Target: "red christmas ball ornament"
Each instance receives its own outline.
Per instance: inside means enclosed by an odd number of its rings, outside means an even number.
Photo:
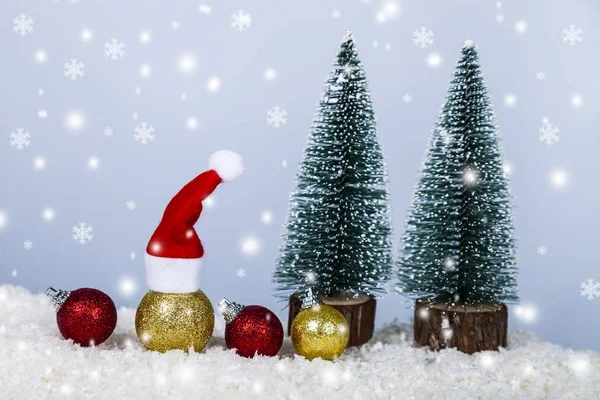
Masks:
[[[44,293],[53,300],[57,313],[57,324],[60,332],[65,339],[71,339],[76,343],[84,347],[98,345],[105,341],[115,329],[117,321],[117,311],[114,303],[110,297],[101,291],[91,288],[82,288],[71,291],[59,290],[49,287]]]
[[[224,299],[219,303],[219,307],[225,319],[226,324],[225,333],[225,338],[226,344],[229,349],[235,349],[238,355],[249,358],[255,357],[255,354],[267,356],[276,356],[282,346],[284,333],[282,325],[278,317],[272,312],[266,308],[258,305],[254,305],[244,306]]]

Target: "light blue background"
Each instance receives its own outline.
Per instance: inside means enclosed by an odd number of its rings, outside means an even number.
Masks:
[[[399,239],[426,145],[463,41],[473,39],[479,47],[481,61],[498,118],[506,157],[514,169],[511,175],[519,249],[521,300],[538,308],[538,321],[529,324],[511,316],[510,327],[529,329],[552,341],[577,348],[599,349],[600,299],[589,301],[579,295],[579,284],[589,277],[600,281],[599,144],[600,6],[593,1],[504,0],[499,11],[495,1],[469,0],[401,1],[399,17],[383,25],[375,20],[380,1],[213,1],[211,15],[199,13],[196,1],[78,1],[4,1],[0,7],[0,48],[2,52],[0,87],[0,207],[10,219],[0,234],[0,281],[42,292],[48,285],[68,289],[90,285],[108,292],[119,305],[135,307],[145,292],[143,253],[168,201],[186,182],[205,169],[210,153],[221,148],[232,148],[244,155],[247,171],[240,179],[217,188],[214,207],[205,210],[197,226],[207,252],[201,287],[215,304],[224,296],[242,303],[273,307],[285,321],[288,312],[274,299],[271,280],[288,200],[322,86],[346,28],[352,27],[370,84],[383,148],[388,160],[396,246]],[[409,321],[411,305],[395,293],[380,301],[377,317],[378,325],[394,320]],[[68,109],[82,109],[88,118],[86,128],[76,136],[65,128],[62,118]],[[175,69],[176,58],[184,51],[196,52],[199,64],[197,74],[185,77]],[[538,130],[545,116],[560,128],[560,142],[550,147],[538,141]],[[71,228],[82,220],[94,227],[94,239],[83,247],[71,240]],[[35,19],[35,32],[22,38],[12,31],[12,19],[23,12]],[[155,127],[156,139],[145,147],[133,140],[133,126],[146,121]],[[126,55],[116,62],[104,57],[102,44],[115,36],[126,44]],[[63,63],[74,57],[85,63],[85,76],[75,83],[62,76]],[[9,146],[9,133],[19,127],[32,132],[32,145],[21,152]],[[289,123],[278,130],[266,125],[266,110],[278,105],[288,111]],[[423,25],[435,31],[434,45],[424,50],[412,44],[412,32]],[[584,30],[584,41],[572,48],[561,41],[561,29],[572,23]],[[230,15],[241,7],[252,15],[252,27],[241,33],[230,27]],[[254,234],[262,243],[258,255],[250,257],[241,252],[241,239]],[[569,175],[568,185],[559,191],[549,183],[548,175],[555,168],[563,168]],[[133,295],[122,294],[118,284],[122,277],[133,277],[139,286]],[[222,79],[221,91],[208,93],[205,81],[214,74]],[[438,69],[428,68],[425,58],[435,51],[444,60]],[[37,172],[32,165],[35,155],[47,158],[47,169]],[[201,123],[197,131],[186,130],[185,120],[195,115]],[[51,224],[43,220],[41,211],[52,206],[57,215]],[[36,49],[45,49],[49,60],[43,64],[33,62]],[[267,67],[275,68],[278,77],[270,83],[262,78]],[[526,20],[529,29],[522,35],[515,33],[515,21]],[[87,159],[94,154],[101,161],[98,170],[87,169]],[[516,107],[506,107],[503,100],[507,92],[517,95]],[[575,92],[583,96],[583,106],[574,109],[569,101]],[[91,42],[80,41],[80,31],[87,26],[94,34]],[[152,32],[152,42],[146,45],[138,41],[141,30]],[[270,210],[274,217],[270,226],[260,222],[263,210]],[[139,65],[151,64],[151,78],[140,77]],[[180,20],[181,30],[171,30],[170,20]],[[105,126],[114,128],[114,137],[103,136]],[[38,109],[48,109],[47,119],[37,118]],[[129,199],[138,203],[132,212],[124,206]],[[536,253],[541,244],[549,248],[545,257]],[[538,70],[546,72],[547,80],[534,79]],[[34,242],[32,251],[23,249],[25,239]],[[236,277],[238,267],[248,270],[245,278]],[[412,94],[412,104],[401,102],[405,93]],[[494,22],[497,12],[506,15],[503,23]],[[332,18],[333,9],[341,10],[341,19]]]

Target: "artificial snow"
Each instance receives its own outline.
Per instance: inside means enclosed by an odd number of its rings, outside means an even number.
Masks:
[[[600,395],[600,354],[590,351],[574,351],[544,341],[530,333],[520,331],[509,334],[509,347],[505,350],[468,355],[454,350],[444,350],[437,353],[413,347],[409,325],[392,324],[377,332],[373,340],[363,347],[350,349],[334,362],[317,359],[310,361],[293,354],[293,349],[287,337],[279,357],[246,359],[224,348],[222,318],[218,315],[216,332],[207,349],[200,353],[169,352],[165,354],[147,351],[139,343],[134,330],[134,309],[120,308],[117,328],[108,341],[94,348],[82,348],[62,339],[56,326],[54,310],[49,299],[41,294],[33,295],[23,288],[5,285],[0,287],[0,397],[5,400],[38,399],[295,399],[301,400],[324,399],[594,399]]]

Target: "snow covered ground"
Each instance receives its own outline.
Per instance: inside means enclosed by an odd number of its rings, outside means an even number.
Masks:
[[[452,350],[435,353],[411,345],[409,325],[391,325],[378,332],[371,343],[359,349],[348,350],[335,363],[318,360],[309,361],[294,355],[291,345],[287,339],[279,357],[245,359],[224,348],[222,336],[223,322],[218,318],[216,335],[205,352],[190,355],[177,351],[161,354],[144,350],[138,343],[133,322],[135,309],[120,309],[118,325],[110,340],[95,348],[81,348],[61,338],[55,323],[55,313],[49,301],[41,294],[32,294],[20,287],[0,286],[0,396],[3,400],[66,399],[279,399],[531,399],[600,399],[600,354],[593,352],[577,352],[546,342],[528,332],[513,332],[509,337],[509,349],[498,352],[487,352],[470,356]]]

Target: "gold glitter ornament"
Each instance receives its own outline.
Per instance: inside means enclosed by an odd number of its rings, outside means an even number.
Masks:
[[[320,357],[325,360],[331,360],[335,357],[341,355],[347,346],[349,339],[349,328],[346,320],[342,314],[337,310],[330,306],[322,304],[313,293],[311,289],[308,289],[303,299],[302,308],[292,323],[291,332],[291,337],[292,343],[297,353],[310,360]]]
[[[148,350],[162,352],[178,349],[187,351],[191,348],[197,352],[201,351],[207,344],[213,333],[215,319],[212,304],[206,295],[200,290],[190,293],[166,293],[156,292],[151,290],[146,293],[138,306],[135,319],[136,332],[140,341]]]

